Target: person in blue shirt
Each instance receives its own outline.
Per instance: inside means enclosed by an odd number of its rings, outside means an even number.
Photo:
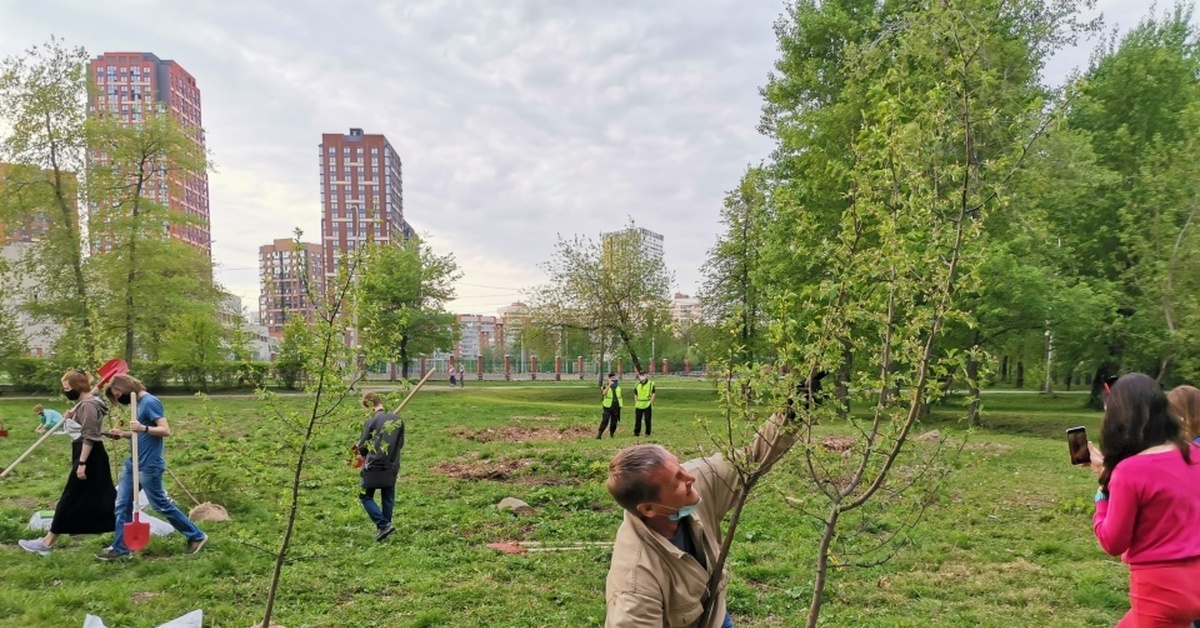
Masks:
[[[209,538],[167,497],[162,478],[166,467],[163,451],[164,439],[172,434],[161,401],[155,396],[147,393],[143,383],[130,375],[122,374],[114,377],[106,393],[111,400],[123,405],[130,405],[132,393],[137,393],[137,415],[130,420],[129,431],[113,429],[108,432],[110,438],[138,438],[139,483],[153,509],[162,514],[167,521],[187,539],[186,555],[198,553]],[[132,458],[125,458],[117,488],[117,502],[114,540],[112,545],[96,555],[101,561],[127,557],[132,552],[124,543],[124,525],[132,520],[133,505],[136,498],[133,494]]]
[[[33,408],[33,412],[39,417],[39,424],[35,430],[36,434],[41,434],[55,427],[63,418],[62,414],[52,409],[46,408],[43,405],[39,404]]]

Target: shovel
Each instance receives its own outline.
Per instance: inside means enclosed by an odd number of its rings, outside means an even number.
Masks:
[[[124,544],[132,551],[138,551],[144,548],[148,543],[150,535],[150,528],[149,523],[140,521],[140,512],[137,506],[139,497],[139,471],[138,434],[131,432],[132,452],[133,490],[132,496],[133,510],[133,521],[124,524]],[[130,428],[137,420],[137,412],[138,396],[137,392],[131,392],[131,412]]]
[[[95,386],[97,391],[110,381],[115,375],[128,373],[128,365],[123,359],[117,358],[108,361],[99,368],[98,373],[100,379]]]

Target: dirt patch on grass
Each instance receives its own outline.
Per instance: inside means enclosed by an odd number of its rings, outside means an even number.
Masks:
[[[1003,454],[1011,450],[1011,446],[997,443],[981,442],[973,442],[965,445],[964,449],[971,451],[976,451],[995,456]]]
[[[856,442],[855,437],[841,436],[826,436],[822,442],[822,446],[827,450],[840,453],[849,453]]]
[[[156,592],[136,592],[131,597],[132,603],[139,604],[152,600],[160,594]]]
[[[530,458],[503,460],[466,460],[444,461],[434,468],[434,472],[456,479],[472,481],[491,481],[530,485],[573,485],[579,483],[575,480],[556,476],[540,475],[531,467],[539,461]]]
[[[523,426],[503,426],[499,427],[474,430],[460,428],[453,433],[457,437],[477,442],[509,442],[514,443],[536,441],[556,441],[571,440],[594,436],[592,429],[581,426],[554,427],[548,426],[531,427]]]

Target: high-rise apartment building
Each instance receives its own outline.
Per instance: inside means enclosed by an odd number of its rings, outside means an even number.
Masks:
[[[323,299],[325,280],[324,256],[321,245],[312,243],[297,243],[293,240],[284,238],[260,247],[260,281],[259,320],[271,337],[281,338],[284,326],[292,317],[301,316],[310,321],[315,320],[317,303]]]
[[[365,134],[361,128],[351,128],[348,134],[323,134],[319,149],[320,183],[322,202],[322,243],[326,278],[332,278],[336,275],[341,257],[359,250],[370,242],[397,242],[412,236],[412,229],[404,219],[401,159],[384,134]]]
[[[633,227],[618,231],[602,233],[602,243],[618,238],[636,238],[644,255],[662,261],[664,253],[663,243],[664,239],[662,235],[644,228]]]
[[[205,140],[201,114],[201,96],[194,77],[175,61],[162,59],[149,52],[107,52],[90,61],[88,71],[95,88],[89,99],[89,114],[95,116],[103,112],[127,125],[137,125],[144,120],[149,112],[156,110],[168,112],[186,134],[204,150]],[[169,227],[171,236],[205,250],[211,260],[209,191],[207,172],[184,172],[168,167],[166,179],[157,181],[146,193],[146,197],[187,218]],[[104,159],[103,154],[89,151],[89,159]]]
[[[34,211],[22,222],[13,222],[9,224],[0,223],[0,246],[13,242],[36,242],[44,239],[50,224],[50,215],[58,208],[48,205],[45,207]],[[30,177],[39,178],[44,177],[48,179],[54,175],[49,171],[40,171],[35,168],[18,166],[0,162],[0,194],[8,186],[22,186],[28,184]],[[75,183],[74,174],[68,174],[69,184],[73,187]],[[76,201],[72,198],[69,202],[74,207]]]

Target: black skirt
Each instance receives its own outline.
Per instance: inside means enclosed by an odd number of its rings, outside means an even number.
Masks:
[[[72,443],[72,462],[69,477],[56,507],[50,531],[55,534],[98,534],[115,532],[115,506],[116,494],[108,458],[103,442],[93,442],[85,470],[86,480],[81,480],[75,475],[83,443],[82,438]]]

